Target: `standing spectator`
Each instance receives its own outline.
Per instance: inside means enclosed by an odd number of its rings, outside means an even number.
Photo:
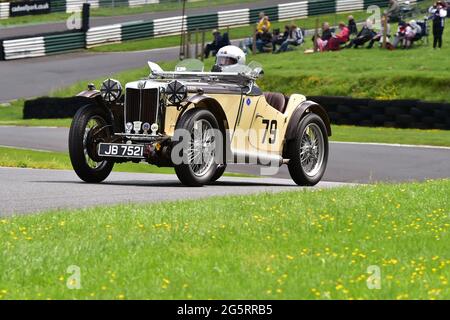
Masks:
[[[352,35],[357,35],[358,33],[358,31],[356,23],[353,16],[351,15],[349,15],[348,18],[348,28],[350,33],[350,37]]]
[[[211,53],[212,53],[213,57],[222,46],[222,44],[223,40],[221,34],[218,30],[214,29],[212,33],[213,35],[214,40],[210,43],[206,45],[204,52],[205,58],[208,58]]]
[[[389,0],[389,4],[388,9],[385,13],[386,15],[389,19],[389,21],[394,22],[399,22],[400,20],[400,7],[397,1],[398,0]]]
[[[272,41],[272,52],[274,52],[277,50],[275,46],[283,44],[286,39],[288,38],[290,29],[289,25],[285,25],[284,33],[282,34],[281,34],[279,29],[274,30]]]
[[[372,27],[372,24],[369,19],[364,23],[364,24],[362,28],[355,38],[351,40],[349,44],[345,47],[348,48],[353,48],[351,47],[357,48],[373,38],[374,34],[375,34]]]
[[[433,21],[433,48],[436,49],[436,47],[442,48],[442,37],[444,29],[445,23],[445,18],[447,15],[447,7],[445,3],[438,1],[433,6],[429,8],[429,12]]]
[[[303,33],[301,29],[294,24],[290,26],[288,38],[283,42],[278,50],[273,53],[278,53],[287,51],[289,47],[289,45],[297,46],[301,45],[304,41]]]
[[[263,31],[263,26],[265,26],[267,31],[270,31],[271,24],[268,16],[266,16],[264,12],[260,12],[259,15],[259,19],[256,27],[257,31],[257,33],[262,33]]]
[[[382,19],[381,28],[372,38],[370,41],[368,47],[367,45],[367,49],[371,49],[376,41],[381,42],[383,41],[384,31],[384,19],[386,19],[384,16]],[[390,34],[391,31],[389,21],[387,21],[386,26],[386,42],[389,42]]]

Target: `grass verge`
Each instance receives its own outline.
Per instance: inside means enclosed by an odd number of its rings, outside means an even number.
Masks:
[[[448,196],[450,180],[419,183],[348,187],[324,190],[287,192],[274,196],[270,194],[226,197],[145,205],[123,205],[47,213],[0,220],[0,269],[0,299],[309,299],[450,299],[450,255],[450,206]],[[367,281],[373,279],[368,271],[375,267],[381,271],[380,289],[368,289]],[[80,290],[70,290],[65,284],[76,285],[73,266],[80,268]]]

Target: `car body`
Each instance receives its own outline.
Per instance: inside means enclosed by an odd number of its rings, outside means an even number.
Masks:
[[[99,182],[107,177],[114,163],[130,161],[145,162],[159,166],[174,166],[182,183],[193,186],[200,186],[219,179],[228,163],[253,163],[277,168],[298,156],[291,149],[297,149],[303,160],[294,168],[289,168],[291,172],[301,169],[306,154],[311,161],[318,160],[314,172],[303,172],[295,181],[302,185],[314,185],[320,180],[325,170],[328,154],[328,138],[331,134],[330,122],[325,109],[300,94],[293,94],[288,97],[280,93],[263,93],[255,82],[263,74],[261,65],[238,66],[222,72],[203,72],[203,64],[195,60],[185,60],[177,66],[174,72],[163,71],[158,65],[150,62],[150,77],[125,84],[124,93],[118,80],[106,79],[99,91],[91,85],[78,95],[91,99],[91,103],[79,110],[72,124],[69,142],[69,148],[73,166],[80,178],[89,182]],[[174,150],[183,140],[185,144],[178,155],[191,152],[194,158],[205,158],[209,155],[214,157],[214,163],[208,163],[207,174],[196,174],[193,164],[174,161]],[[198,136],[196,144],[193,131],[202,129],[203,134],[208,130],[220,133],[222,137]],[[177,131],[183,129],[192,133],[191,140],[177,138]],[[305,118],[313,119],[313,125],[299,133],[300,127]],[[313,138],[304,137],[306,130],[315,131]],[[210,145],[198,142],[209,138]],[[96,123],[88,125],[93,118]],[[317,145],[313,146],[315,136]],[[198,122],[203,125],[198,129]]]

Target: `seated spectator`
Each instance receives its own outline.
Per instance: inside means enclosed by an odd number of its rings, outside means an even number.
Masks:
[[[277,45],[282,45],[287,39],[289,35],[289,31],[290,29],[289,25],[285,25],[284,33],[282,34],[281,34],[279,29],[274,30],[272,41],[272,50],[274,53],[277,49],[276,48]]]
[[[268,52],[272,50],[272,45],[271,47],[272,41],[272,34],[268,31],[266,26],[262,25],[262,31],[261,33],[257,33],[256,38],[256,46],[257,50],[261,53],[266,52]]]
[[[362,45],[371,40],[375,34],[373,30],[372,24],[370,20],[368,19],[364,24],[362,28],[355,38],[351,40],[349,44],[345,47],[348,48],[353,48],[351,47],[357,48]]]
[[[359,34],[358,33],[358,31],[356,23],[353,16],[351,15],[349,15],[348,18],[348,25],[347,25],[349,29],[349,34],[350,36]]]
[[[212,33],[213,35],[214,40],[209,44],[207,44],[205,48],[204,53],[205,58],[208,58],[211,53],[213,56],[224,46],[223,39],[220,32],[218,30],[214,29]]]
[[[400,22],[400,7],[397,1],[398,0],[389,0],[389,5],[387,11],[385,11],[385,14],[388,18],[390,22]]]
[[[263,26],[265,27],[267,31],[270,31],[271,24],[268,16],[266,16],[264,12],[260,12],[259,15],[259,19],[256,28],[256,32],[258,33],[262,33],[263,31]]]
[[[418,40],[420,39],[422,30],[415,20],[411,20],[407,25],[406,29],[405,30],[405,36],[403,46],[404,48],[409,49],[412,45],[413,42]]]
[[[377,34],[376,32],[370,41],[368,46],[366,47],[369,49],[371,49],[376,41],[377,42],[383,43],[384,27],[384,22],[382,19],[381,28]],[[389,42],[390,36],[390,32],[391,32],[389,23],[386,23],[386,41]]]
[[[393,44],[392,44],[394,48],[397,48],[399,44],[403,44],[405,37],[407,25],[405,22],[401,21],[402,22],[399,22],[397,31],[394,37]]]
[[[298,27],[294,24],[292,24],[289,29],[289,33],[287,39],[283,42],[278,50],[273,53],[278,53],[288,51],[290,45],[294,46],[298,46],[302,44],[304,42],[304,38],[303,31]]]
[[[327,42],[325,50],[336,51],[334,50],[339,50],[341,45],[344,44],[349,41],[349,30],[347,26],[346,26],[344,22],[340,22],[339,25],[339,32],[331,37]]]

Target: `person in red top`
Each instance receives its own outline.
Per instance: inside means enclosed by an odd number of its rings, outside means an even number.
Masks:
[[[339,25],[339,32],[332,37],[328,42],[327,46],[327,50],[339,50],[341,44],[345,44],[349,40],[350,32],[349,28],[346,26],[344,22],[340,22]]]

